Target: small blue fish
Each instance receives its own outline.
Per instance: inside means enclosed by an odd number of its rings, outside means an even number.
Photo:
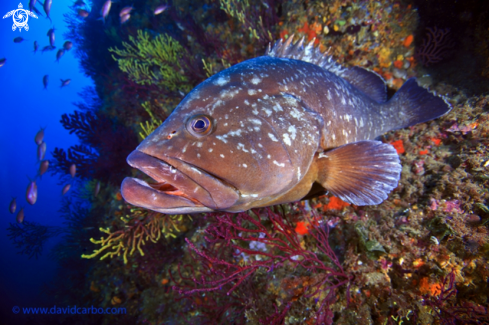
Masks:
[[[70,84],[71,80],[72,79],[65,79],[67,80],[60,79],[61,83],[60,89],[61,88],[62,88]]]
[[[44,160],[45,155],[47,146],[46,147],[46,143],[44,141],[39,144],[37,150],[38,161],[40,161]]]
[[[56,46],[54,45],[55,43],[55,29],[54,27],[50,29],[49,29],[47,33],[48,39],[49,37],[50,46],[52,47]]]
[[[39,47],[38,42],[36,41],[34,41],[34,51],[32,52],[36,53]]]
[[[74,44],[70,41],[65,41],[64,45],[63,43],[63,48],[67,51],[71,50],[71,49],[73,45]]]
[[[88,17],[90,13],[86,10],[82,9],[78,9],[78,11],[77,12],[79,17],[86,18]]]
[[[108,15],[110,11],[112,2],[111,0],[107,0],[103,5],[100,13],[102,17],[104,24],[105,22],[105,20]]]
[[[37,0],[30,0],[29,3],[29,10],[32,11],[33,11],[33,7],[34,9],[37,2]]]
[[[35,181],[31,181],[27,188],[26,193],[26,200],[29,204],[33,205],[36,203],[38,195],[38,190],[37,185]]]
[[[23,38],[19,36],[20,37],[17,37],[13,39],[14,43],[21,43],[26,40],[24,39]]]
[[[123,8],[122,8],[119,14],[120,17],[122,17],[131,13],[131,12],[134,8],[131,6],[127,6]]]
[[[47,89],[49,78],[49,76],[48,75],[44,75],[43,77],[43,81],[44,89]]]
[[[131,16],[130,14],[126,14],[126,15],[120,17],[120,24],[122,25],[129,20]]]
[[[64,195],[70,190],[71,186],[71,184],[67,184],[63,187],[62,191],[62,195]]]
[[[50,21],[52,24],[52,21],[49,15],[51,9],[52,1],[53,0],[45,0],[43,6],[44,11],[46,14],[46,16]]]
[[[164,12],[169,6],[165,4],[166,5],[161,5],[157,7],[154,11],[154,15],[158,15]]]
[[[38,176],[42,176],[48,169],[49,165],[49,160],[43,160],[43,162],[42,160],[39,168],[38,175]]]
[[[22,207],[18,213],[16,217],[16,219],[17,223],[23,223],[24,219],[24,208]]]
[[[4,66],[6,62],[6,58],[1,58],[0,61],[0,67],[3,67]]]
[[[36,144],[39,145],[43,142],[44,136],[44,132],[45,128],[40,127],[42,128],[36,133],[35,138],[35,140],[34,138]]]
[[[66,52],[62,49],[58,50],[58,51],[56,55],[56,62],[60,63],[59,62],[59,61],[64,54]]]
[[[48,45],[48,46],[43,47],[42,52],[43,53],[47,51],[51,51],[55,49],[57,47],[53,46]]]
[[[17,205],[16,200],[16,198],[13,198],[9,206],[9,210],[11,214],[14,214],[16,210]]]
[[[385,81],[378,75],[359,67],[344,68],[314,46],[314,41],[305,46],[303,40],[293,44],[291,36],[285,43],[279,41],[263,56],[245,61],[220,72],[201,83],[186,96],[167,119],[128,156],[127,162],[154,179],[155,183],[150,184],[142,180],[128,177],[122,182],[121,193],[128,203],[163,213],[172,214],[218,211],[235,212],[295,201],[329,192],[344,201],[359,206],[380,204],[398,184],[402,168],[398,154],[392,145],[374,140],[388,131],[407,127],[437,118],[449,112],[451,107],[448,103],[419,86],[415,79],[409,79],[388,101]]]
[[[74,178],[76,174],[76,164],[71,164],[73,165],[70,165],[69,171],[72,178]]]

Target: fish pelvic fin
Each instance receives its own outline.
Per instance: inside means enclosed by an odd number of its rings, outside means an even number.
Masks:
[[[390,130],[403,128],[435,119],[448,113],[452,108],[451,104],[447,102],[445,98],[441,97],[418,85],[416,78],[411,78],[403,84],[403,85],[396,93],[386,104],[392,113],[392,122],[397,123],[391,127]]]
[[[383,143],[379,141],[372,141],[368,140],[347,144],[325,152],[319,153],[315,158],[318,169],[317,182],[334,195],[344,201],[359,206],[379,204],[385,200],[393,189],[397,187],[402,168],[399,157],[395,149],[392,145]]]

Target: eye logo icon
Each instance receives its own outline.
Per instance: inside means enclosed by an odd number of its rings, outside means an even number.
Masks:
[[[28,10],[23,9],[23,5],[19,2],[18,9],[10,11],[5,16],[4,14],[3,19],[7,18],[11,16],[13,17],[13,20],[12,31],[15,31],[18,27],[20,33],[23,27],[27,32],[29,29],[29,27],[27,23],[28,21],[28,16],[30,16],[37,19],[38,17],[32,12]]]

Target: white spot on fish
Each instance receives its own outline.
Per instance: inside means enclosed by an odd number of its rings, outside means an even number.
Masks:
[[[227,84],[230,80],[229,76],[220,76],[219,78],[214,81],[214,84],[221,86],[223,86]]]
[[[289,146],[291,145],[291,141],[289,137],[289,134],[285,133],[283,134],[284,142],[284,143],[288,145]]]
[[[250,118],[247,120],[256,125],[262,125],[262,122],[258,119],[254,118]]]
[[[202,147],[202,142],[197,142],[196,145],[198,147]]]
[[[251,80],[251,83],[255,85],[259,84],[262,80],[259,78],[255,76],[255,78],[254,76]]]
[[[211,148],[207,150],[209,151],[207,152],[212,152],[213,150],[213,148]]]
[[[276,103],[275,106],[272,107],[273,110],[277,112],[279,111],[283,111],[283,109],[280,104]]]
[[[267,117],[271,116],[272,112],[272,110],[266,108],[262,108],[262,109],[265,113],[267,116]]]
[[[240,129],[236,129],[238,130],[230,131],[229,131],[228,135],[233,136],[239,136],[237,137],[241,136],[242,130]]]
[[[285,164],[283,163],[278,163],[278,162],[274,160],[273,163],[278,166],[281,167],[285,167]]]
[[[248,89],[248,94],[250,95],[254,95],[258,92],[256,90],[252,89]]]
[[[272,133],[268,133],[269,138],[273,141],[276,142],[278,142],[278,140]]]
[[[227,143],[226,137],[227,139],[227,134],[222,136],[218,135],[217,134],[216,138],[224,142],[225,143]],[[215,143],[214,144],[215,146]]]
[[[245,164],[242,165],[244,166],[242,167],[247,168],[247,165]]]
[[[290,125],[288,128],[288,132],[290,132],[290,136],[294,141],[296,137],[296,132],[297,132],[295,127],[294,125]]]
[[[221,159],[222,158],[226,158],[225,157],[223,154],[220,154]]]
[[[188,143],[183,147],[182,152],[183,153],[187,152],[186,151],[186,149],[189,143]]]
[[[242,150],[244,152],[249,152],[249,150],[245,149],[245,145],[241,143],[238,143],[237,149],[240,150]]]

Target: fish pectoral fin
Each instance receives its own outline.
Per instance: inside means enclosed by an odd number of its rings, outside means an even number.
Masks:
[[[392,190],[397,187],[402,167],[400,163],[399,157],[395,149],[392,145],[383,143],[379,141],[360,141],[353,143],[347,144],[323,153],[317,154],[315,158],[318,168],[318,182],[327,190],[344,201],[359,206],[379,204],[386,199]]]

